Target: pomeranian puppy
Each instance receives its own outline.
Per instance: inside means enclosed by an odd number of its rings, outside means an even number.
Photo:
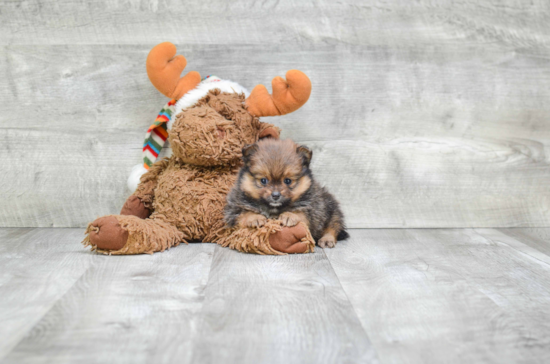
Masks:
[[[279,219],[286,226],[293,226],[302,221],[308,226],[314,239],[321,248],[334,247],[338,240],[343,240],[349,237],[345,229],[343,214],[336,199],[324,188],[315,181],[309,168],[313,152],[305,146],[299,146],[290,140],[280,140],[267,138],[243,148],[243,165],[239,172],[237,181],[227,197],[227,204],[225,208],[225,222],[231,227],[238,225],[245,227],[259,227],[264,225],[267,219]]]

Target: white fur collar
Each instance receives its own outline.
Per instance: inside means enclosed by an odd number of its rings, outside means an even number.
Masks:
[[[176,102],[175,109],[170,120],[167,125],[168,129],[170,130],[172,126],[174,117],[183,110],[192,107],[212,89],[219,89],[224,92],[244,93],[247,98],[250,94],[249,91],[242,86],[235,82],[227,80],[223,80],[215,76],[209,76],[200,83],[192,90],[188,91],[185,95]]]

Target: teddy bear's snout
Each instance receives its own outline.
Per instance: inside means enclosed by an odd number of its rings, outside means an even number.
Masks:
[[[216,130],[217,132],[217,137],[220,139],[224,139],[226,135],[226,133],[223,127],[219,126],[218,126]]]

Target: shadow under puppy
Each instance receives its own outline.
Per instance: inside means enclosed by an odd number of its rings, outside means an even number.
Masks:
[[[267,138],[243,148],[243,166],[240,170],[237,181],[227,197],[227,204],[225,208],[225,222],[231,227],[238,225],[245,227],[262,227],[268,219],[279,219],[286,226],[293,226],[302,221],[308,226],[314,239],[319,247],[335,247],[337,240],[343,240],[349,237],[345,229],[343,214],[336,199],[324,188],[315,181],[309,167],[313,152],[305,146],[298,146],[291,140],[282,140]]]

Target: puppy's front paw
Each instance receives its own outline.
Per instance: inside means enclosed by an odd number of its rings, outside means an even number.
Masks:
[[[246,213],[240,216],[239,223],[242,227],[258,228],[264,226],[267,220],[268,219],[264,216],[260,214],[250,213]]]
[[[291,227],[296,225],[301,221],[299,216],[297,214],[290,212],[286,212],[279,215],[278,219],[282,222],[284,226]]]
[[[334,248],[337,242],[337,241],[333,235],[331,234],[325,234],[317,243],[318,246],[322,248],[326,248],[326,247],[330,248]]]

